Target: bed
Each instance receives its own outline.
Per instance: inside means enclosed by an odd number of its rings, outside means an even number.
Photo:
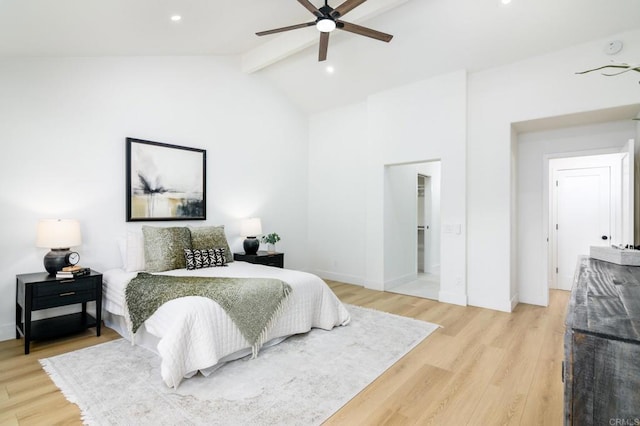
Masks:
[[[140,242],[133,245],[129,237],[127,265],[122,268],[108,270],[103,273],[103,317],[107,326],[115,330],[134,344],[142,346],[157,353],[161,360],[161,373],[164,383],[169,387],[177,387],[184,378],[188,378],[198,373],[208,376],[227,362],[252,354],[251,346],[224,309],[212,299],[198,296],[183,297],[166,302],[151,315],[136,332],[132,335],[125,296],[126,287],[136,276],[147,262],[131,259],[131,250],[141,254]],[[290,286],[291,290],[280,312],[267,332],[263,348],[279,343],[294,334],[305,333],[314,328],[330,330],[334,327],[348,324],[350,316],[348,311],[322,279],[310,273],[236,261],[227,264],[223,267],[210,267],[191,270],[180,268],[152,272],[156,275],[181,277],[194,276],[201,277],[268,278],[280,280]]]

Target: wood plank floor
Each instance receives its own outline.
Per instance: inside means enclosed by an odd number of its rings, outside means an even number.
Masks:
[[[519,304],[512,314],[472,307],[462,307],[404,295],[374,291],[351,285],[327,281],[334,291],[344,302],[436,323],[442,326],[331,417],[325,425],[441,425],[448,424],[493,425],[517,424],[526,425],[561,425],[563,418],[563,387],[561,381],[561,370],[565,311],[569,296],[568,292],[554,290],[550,292],[550,304],[548,308]],[[104,327],[103,335],[97,339],[92,330],[64,339],[33,344],[30,355],[23,355],[23,340],[0,341],[0,425],[81,424],[79,408],[65,399],[40,366],[38,359],[109,341],[120,337],[113,331]]]

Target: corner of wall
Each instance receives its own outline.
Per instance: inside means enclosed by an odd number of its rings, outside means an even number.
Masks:
[[[513,295],[511,299],[511,311],[509,312],[512,312],[519,303],[519,294],[517,293]]]

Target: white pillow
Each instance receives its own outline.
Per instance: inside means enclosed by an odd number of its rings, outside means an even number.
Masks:
[[[127,260],[125,266],[125,271],[131,272],[145,271],[144,243],[144,240],[142,232],[129,231],[127,232],[126,253]]]

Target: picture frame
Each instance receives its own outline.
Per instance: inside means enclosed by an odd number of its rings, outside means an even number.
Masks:
[[[161,221],[206,220],[206,150],[132,138],[126,138],[126,221]]]

